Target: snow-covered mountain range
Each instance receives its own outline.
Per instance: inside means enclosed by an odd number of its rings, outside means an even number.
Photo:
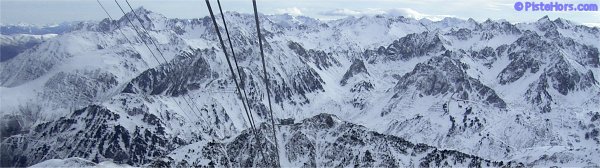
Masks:
[[[302,16],[280,15],[260,15],[266,61],[277,126],[279,150],[275,150],[269,127],[266,95],[253,15],[231,12],[225,14],[238,62],[242,71],[242,86],[248,93],[250,107],[260,128],[258,136],[251,133],[210,18],[186,19],[171,19],[139,7],[136,11],[149,33],[141,40],[125,17],[113,21],[106,19],[96,23],[84,22],[72,27],[71,31],[46,40],[22,52],[10,60],[0,62],[1,166],[29,166],[46,160],[72,158],[79,163],[94,164],[77,159],[83,159],[98,163],[106,161],[135,166],[275,166],[274,156],[278,152],[282,166],[330,167],[337,166],[536,166],[600,166],[600,148],[600,63],[599,58],[600,30],[559,18],[554,20],[544,17],[535,22],[515,24],[500,20],[475,21],[451,18],[435,21],[383,15],[345,18],[331,21],[324,21]],[[167,63],[160,58],[155,48],[147,49],[142,40],[150,41],[155,40]],[[125,38],[114,24],[121,26]]]
[[[65,22],[57,24],[41,25],[34,25],[22,23],[18,24],[0,24],[0,30],[2,35],[7,35],[26,34],[34,35],[57,34],[61,34],[69,32],[71,28],[77,25],[83,23],[79,21],[75,21],[73,22]]]
[[[32,35],[30,34],[17,34],[15,35],[0,35],[0,62],[8,60],[14,57],[28,49],[32,48],[37,45],[51,38],[56,37],[57,34]]]

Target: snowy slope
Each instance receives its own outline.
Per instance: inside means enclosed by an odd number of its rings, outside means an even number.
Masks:
[[[0,35],[0,62],[8,60],[12,58],[26,50],[51,38],[56,37],[57,34],[32,35],[28,34],[16,34],[14,35]]]
[[[93,167],[100,168],[104,167],[108,168],[123,167],[131,167],[131,166],[115,164],[115,163],[109,161],[105,161],[100,163],[96,163],[83,159],[75,157],[71,158],[63,159],[53,159],[47,160],[31,166],[29,167]]]
[[[280,15],[260,15],[268,74],[276,118],[302,120],[323,113],[334,114],[342,120],[361,125],[367,129],[403,139],[413,144],[423,143],[430,149],[455,151],[473,158],[495,161],[514,161],[530,166],[578,166],[597,165],[600,124],[600,94],[599,29],[576,24],[564,19],[551,20],[545,17],[536,22],[513,24],[502,20],[479,22],[449,18],[438,21],[420,20],[386,15],[353,17],[326,22],[302,16]],[[208,165],[213,158],[202,155],[187,156],[183,153],[214,145],[210,152],[235,152],[237,160],[224,162],[212,160],[214,164],[243,166],[269,164],[247,158],[251,153],[229,151],[218,146],[242,145],[245,150],[256,151],[253,147],[234,140],[247,137],[249,126],[209,16],[196,19],[171,19],[139,7],[136,11],[150,34],[140,39],[125,17],[113,21],[106,19],[96,23],[81,23],[70,32],[48,40],[0,64],[0,113],[2,117],[2,154],[3,166],[28,166],[44,160],[80,157],[96,163],[109,160],[135,166],[154,164]],[[254,24],[253,15],[227,11],[226,16],[242,78],[242,85],[248,93],[251,110],[257,123],[268,121],[267,101]],[[312,156],[300,145],[291,146],[286,152],[296,153],[281,162],[295,166],[309,165],[348,166],[355,164],[327,160],[327,153],[316,153]],[[281,125],[279,134],[280,144],[291,143],[289,135],[302,131],[311,143],[335,146],[341,142],[316,136],[320,130]],[[326,148],[333,153],[351,153],[347,157],[367,157],[352,145],[347,148]],[[393,162],[399,165],[419,165],[423,158],[386,154],[403,161]],[[152,45],[147,48],[143,43],[155,40],[160,52]],[[375,157],[376,165],[386,165],[381,157]],[[113,24],[119,24],[125,36],[120,33]],[[322,134],[339,134],[337,129]],[[355,134],[369,138],[373,135]],[[70,136],[79,138],[63,139]]]

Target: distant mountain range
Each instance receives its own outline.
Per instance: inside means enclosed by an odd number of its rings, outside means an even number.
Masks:
[[[16,24],[8,24],[0,25],[0,34],[4,35],[25,34],[35,35],[54,34],[63,34],[69,32],[72,28],[74,26],[83,22],[62,22],[64,23],[49,25],[42,25]]]
[[[23,52],[27,49],[32,48],[36,45],[44,41],[57,35],[66,33],[70,31],[74,26],[82,22],[66,22],[61,24],[41,26],[23,24],[7,25],[0,25],[0,62],[8,60]]]

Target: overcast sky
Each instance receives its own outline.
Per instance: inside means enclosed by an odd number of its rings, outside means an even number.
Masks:
[[[473,18],[478,21],[484,21],[489,18],[494,20],[503,19],[513,22],[532,22],[546,15],[553,19],[560,17],[582,24],[600,26],[600,12],[556,12],[542,11],[532,12],[516,11],[514,7],[516,0],[387,0],[257,0],[259,12],[267,14],[276,14],[287,13],[295,15],[304,15],[324,20],[328,20],[350,16],[355,16],[381,14],[401,15],[418,19],[425,18],[436,20],[446,17],[455,17],[463,19]],[[88,21],[99,20],[107,17],[95,0],[0,0],[0,24],[13,24],[24,23],[41,25],[58,23],[66,21]],[[197,18],[209,15],[204,0],[128,0],[134,8],[141,6],[170,18]],[[225,11],[235,11],[245,13],[252,13],[252,0],[223,0],[222,4]],[[119,17],[123,14],[118,9],[113,0],[100,0],[114,17]],[[541,2],[584,3],[600,4],[600,0],[541,0]],[[210,1],[216,6],[216,0]]]

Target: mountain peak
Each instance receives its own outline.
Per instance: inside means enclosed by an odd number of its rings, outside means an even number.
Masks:
[[[542,31],[553,30],[557,28],[557,26],[549,19],[548,15],[545,15],[545,16],[541,18],[536,22],[533,24],[536,24],[537,28]]]
[[[145,8],[142,6],[139,7],[132,10],[128,10],[126,9],[131,9],[126,6],[124,6],[122,5],[126,13],[126,17],[127,16],[131,18],[135,18],[137,14],[137,17],[140,17],[140,19],[144,19],[145,20],[150,19],[150,21],[159,18],[163,18],[167,19],[162,14],[154,12]]]
[[[144,27],[149,28],[149,27],[155,29],[159,27],[155,27],[154,23],[160,23],[165,21],[169,19],[168,18],[159,13],[156,13],[147,9],[142,6],[136,8],[132,11],[133,10],[127,10],[129,6],[125,6],[121,5],[127,13],[119,19],[119,22],[123,22],[127,25],[128,19],[134,23],[134,24],[138,24],[137,20],[143,23]]]
[[[558,18],[553,21],[551,21],[559,26],[559,27],[564,28],[572,26],[573,24],[572,22],[563,18],[559,18],[561,17]]]
[[[137,8],[133,11],[137,14],[146,14],[153,13],[153,12],[147,9],[142,6],[141,6]]]
[[[543,22],[550,21],[549,16],[547,15],[543,16],[542,18],[538,19],[538,22]]]
[[[469,18],[467,21],[471,23],[476,23],[478,22],[473,19],[473,18]]]

